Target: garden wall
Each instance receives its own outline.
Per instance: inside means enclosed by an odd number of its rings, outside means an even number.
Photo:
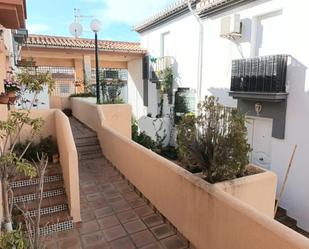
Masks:
[[[71,104],[73,116],[85,124],[93,130],[96,131],[101,128],[101,124],[103,121],[105,126],[112,128],[121,134],[128,138],[131,138],[131,119],[132,115],[131,106],[127,104],[112,104],[96,105],[93,100],[93,98],[71,98]]]
[[[107,127],[102,127],[98,132],[104,154],[126,177],[130,181],[141,191],[162,214],[175,225],[177,229],[199,249],[284,249],[301,249],[309,248],[309,240],[239,200],[217,187],[206,182],[158,155],[128,139]]]
[[[105,125],[106,121],[100,118],[102,115],[101,110],[97,111],[93,106],[86,107],[86,102],[82,108],[93,114],[81,115],[77,104],[74,113],[78,113],[80,121],[97,128],[98,135],[104,154],[111,163],[121,171],[131,183],[135,185],[167,219],[171,221],[182,234],[198,249],[284,249],[301,249],[309,248],[309,240],[260,212],[256,209],[234,197],[229,193],[230,189],[226,186],[212,185],[147,149],[137,144],[113,129]],[[272,182],[276,182],[276,178],[271,174],[262,175],[270,177]],[[92,122],[86,119],[88,115],[92,116]],[[251,176],[253,183],[256,176]],[[265,198],[257,200],[262,203]],[[239,195],[246,196],[244,192]],[[263,186],[259,189],[263,192]]]
[[[81,222],[80,207],[79,180],[78,156],[70,124],[68,117],[60,110],[55,110],[55,119],[57,139],[58,146],[60,154],[60,161],[62,169],[63,176],[70,212],[74,222]]]
[[[70,125],[69,120],[62,111],[53,109],[47,110],[32,110],[30,116],[33,118],[41,118],[45,121],[40,135],[37,138],[38,140],[41,135],[42,137],[53,136],[57,141],[60,158],[60,162],[62,169],[63,177],[71,216],[73,217],[74,222],[81,222],[80,211],[79,188],[78,159],[77,152]],[[25,127],[22,131],[21,138],[21,142],[30,137],[29,136],[29,128]]]
[[[68,97],[53,96],[49,96],[49,104],[51,109],[57,109],[64,110],[62,109],[70,108],[70,98]]]

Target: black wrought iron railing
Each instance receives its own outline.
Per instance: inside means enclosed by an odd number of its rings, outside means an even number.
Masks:
[[[264,56],[252,58],[235,60],[232,61],[232,74],[231,85],[230,90],[237,92],[254,92],[277,93],[282,93],[286,92],[286,75],[287,67],[288,55],[273,55],[269,56]]]

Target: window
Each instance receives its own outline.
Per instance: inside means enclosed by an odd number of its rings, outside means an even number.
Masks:
[[[64,83],[60,84],[59,85],[60,94],[69,94],[70,92],[70,88],[69,84],[62,84]]]
[[[282,17],[282,10],[278,10],[273,12],[267,13],[253,18],[252,26],[253,30],[252,35],[252,42],[251,55],[252,57],[257,56],[269,55],[276,54],[280,54],[284,53],[284,46],[282,42],[284,39],[284,27]]]
[[[166,32],[166,33],[161,34],[161,57],[168,56],[172,55],[171,54],[171,50],[170,52],[171,46],[171,41],[170,41],[171,39],[170,32]]]

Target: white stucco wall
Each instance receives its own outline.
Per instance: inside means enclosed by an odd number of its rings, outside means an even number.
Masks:
[[[149,55],[156,58],[161,57],[161,35],[168,32],[170,37],[169,55],[174,57],[175,63],[173,68],[175,80],[174,85],[174,90],[178,87],[190,87],[196,89],[197,87],[197,75],[198,53],[198,40],[199,26],[195,18],[189,14],[183,16],[144,33],[141,34],[141,45],[148,50]],[[154,117],[157,113],[157,105],[158,99],[156,85],[150,82],[149,83],[149,102],[148,113],[151,113]]]
[[[281,22],[281,26],[273,25],[273,30],[258,35],[262,42],[263,47],[263,41],[272,41],[273,49],[267,50],[274,54],[290,54],[292,59],[288,67],[287,80],[289,96],[288,101],[286,121],[286,135],[284,140],[271,138],[271,169],[277,173],[279,178],[279,182],[278,191],[281,187],[294,144],[298,144],[298,148],[293,166],[281,205],[287,209],[289,215],[297,219],[298,225],[309,231],[309,193],[307,190],[309,187],[309,171],[308,162],[309,136],[306,131],[309,126],[309,80],[309,76],[306,72],[309,65],[309,56],[307,52],[309,41],[309,37],[308,33],[304,31],[304,23],[309,23],[309,17],[306,10],[308,9],[309,3],[299,0],[295,1],[283,0],[262,1],[262,0],[232,10],[210,18],[204,21],[205,35],[204,53],[203,84],[203,95],[213,94],[220,97],[221,102],[228,105],[235,106],[237,102],[227,95],[230,86],[231,70],[231,61],[241,57],[236,45],[232,42],[225,39],[220,38],[220,32],[221,18],[226,15],[235,13],[240,14],[243,24],[244,35],[240,43],[241,49],[245,57],[254,56],[253,51],[254,42],[251,38],[254,27],[254,17],[276,11],[282,10]]]
[[[298,148],[286,189],[281,205],[288,210],[288,214],[296,219],[300,227],[309,230],[309,179],[308,153],[309,147],[309,135],[307,131],[309,124],[309,75],[306,70],[309,65],[309,56],[308,52],[309,36],[306,26],[309,22],[309,2],[302,0],[259,0],[246,5],[229,10],[204,20],[204,34],[203,75],[202,96],[211,94],[219,97],[221,103],[230,106],[237,106],[237,101],[228,96],[231,76],[231,60],[241,58],[241,51],[245,57],[257,56],[255,46],[254,31],[256,17],[277,11],[282,11],[280,19],[273,23],[271,20],[265,23],[267,32],[260,31],[256,33],[262,47],[267,42],[269,47],[260,51],[260,55],[273,54],[290,54],[292,59],[288,67],[287,80],[289,94],[286,121],[286,132],[284,140],[271,138],[271,170],[277,173],[279,180],[278,190],[280,189],[293,148],[294,144],[298,144]],[[153,57],[160,57],[160,39],[162,33],[170,32],[172,41],[171,51],[176,61],[178,77],[176,81],[179,86],[197,88],[197,81],[198,26],[196,20],[188,14],[171,21],[141,35],[142,44]],[[221,18],[234,13],[240,14],[243,24],[243,37],[240,41],[240,52],[234,43],[228,40],[220,38]],[[149,87],[149,105],[148,112],[156,109],[154,105],[156,98],[154,90]]]
[[[148,114],[147,113],[143,103],[143,90],[142,69],[142,59],[137,59],[128,62],[128,103],[131,104],[133,113],[137,119],[144,115]]]

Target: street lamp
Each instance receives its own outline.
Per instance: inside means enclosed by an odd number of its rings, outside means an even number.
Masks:
[[[90,26],[91,30],[95,33],[95,52],[96,70],[96,90],[97,104],[100,104],[100,92],[99,75],[99,61],[98,44],[98,40],[97,33],[100,31],[101,27],[101,23],[99,20],[95,19],[91,22]],[[104,94],[103,96],[103,102],[104,100]]]

